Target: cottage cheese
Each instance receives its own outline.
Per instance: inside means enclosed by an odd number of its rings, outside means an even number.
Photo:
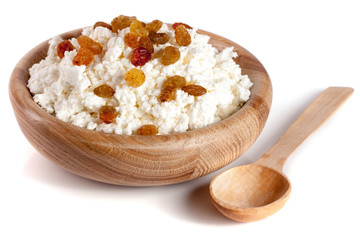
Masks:
[[[111,133],[130,135],[144,124],[153,124],[158,128],[159,134],[166,134],[200,128],[221,120],[235,112],[249,97],[252,84],[248,76],[241,74],[241,69],[233,60],[237,55],[232,48],[226,48],[220,52],[208,43],[209,36],[198,34],[195,29],[189,29],[192,41],[189,46],[179,48],[181,55],[180,60],[174,64],[167,66],[162,65],[157,57],[140,67],[147,77],[144,84],[136,88],[128,86],[124,79],[125,73],[134,67],[128,58],[133,50],[124,44],[124,35],[130,31],[127,27],[116,34],[104,27],[91,28],[93,27],[83,28],[82,34],[88,36],[103,46],[104,54],[95,56],[95,60],[88,66],[76,66],[71,62],[78,51],[67,51],[62,59],[57,56],[57,46],[63,39],[57,36],[51,39],[47,57],[30,69],[30,78],[28,82],[28,87],[33,95],[34,100],[49,113],[64,121],[80,127]],[[185,77],[188,82],[200,85],[207,89],[207,93],[196,98],[181,90],[177,90],[175,100],[161,103],[158,98],[161,92],[161,87],[167,76],[179,75]],[[106,124],[99,119],[97,114],[101,106],[111,103],[119,113],[114,123]],[[112,99],[106,99],[96,96],[92,90],[105,82],[116,91]],[[170,41],[162,45],[154,45],[155,53],[170,45],[176,45],[174,31],[164,24],[159,31],[169,34]],[[77,41],[74,37],[70,42],[79,50]]]

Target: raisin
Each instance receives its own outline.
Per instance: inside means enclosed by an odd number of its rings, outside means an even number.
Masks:
[[[149,32],[149,37],[152,42],[156,44],[164,44],[168,42],[169,40],[169,36],[165,33],[159,33],[152,31]]]
[[[161,55],[161,59],[160,60],[162,64],[166,66],[169,65],[176,63],[180,58],[180,52],[178,48],[171,46],[167,46],[163,51]]]
[[[153,20],[153,21],[147,24],[146,23],[146,27],[149,31],[153,31],[155,32],[159,31],[159,30],[162,26],[163,25],[162,21],[158,20]]]
[[[134,49],[131,56],[131,63],[135,66],[142,66],[146,64],[147,62],[151,60],[151,52],[145,48],[144,47],[141,47]]]
[[[143,71],[135,68],[131,68],[125,75],[125,80],[129,86],[134,87],[140,87],[145,81],[146,76],[145,75]]]
[[[179,25],[175,30],[175,38],[178,45],[183,46],[188,46],[191,42],[191,37],[186,28],[184,25]]]
[[[134,49],[139,47],[139,43],[138,36],[134,35],[136,34],[131,33],[127,33],[124,37],[125,44],[130,47]]]
[[[86,48],[80,48],[77,54],[73,59],[73,64],[76,65],[80,66],[83,65],[88,66],[94,59],[94,55],[92,51]]]
[[[104,123],[109,124],[115,122],[115,121],[117,114],[115,108],[112,106],[102,106],[99,111],[99,117]]]
[[[110,98],[114,95],[115,91],[112,87],[107,84],[104,84],[99,86],[94,89],[94,94],[100,97],[105,98]]]
[[[125,28],[130,27],[131,23],[135,20],[136,20],[136,17],[132,17],[121,15],[112,20],[111,24],[112,28],[112,31],[116,33],[119,31],[117,30],[121,30]]]
[[[180,89],[186,85],[186,79],[184,77],[177,75],[173,75],[175,76],[168,77],[166,81],[164,82],[162,87],[165,88],[168,86],[169,86],[176,89]]]
[[[188,25],[184,23],[178,22],[175,23],[172,25],[172,28],[175,29],[179,26],[182,25],[184,26],[188,29],[192,29],[193,28]]]
[[[154,53],[153,55],[152,53],[152,59],[159,58],[161,58],[162,50],[161,49],[155,52]]]
[[[99,21],[95,23],[93,27],[93,29],[98,28],[96,27],[100,27],[109,28],[107,29],[112,30],[112,26],[110,24],[103,22]]]
[[[198,96],[204,95],[207,91],[205,88],[199,85],[191,84],[192,85],[188,85],[181,88],[183,91],[188,93],[189,95]]]
[[[140,135],[156,135],[158,133],[158,129],[153,125],[149,124],[148,125],[144,125],[140,127],[137,131],[137,134]]]
[[[154,48],[152,43],[149,37],[141,37],[139,41],[139,46],[142,47],[146,48],[148,50],[152,53],[154,53]]]
[[[57,45],[57,51],[58,55],[60,58],[61,60],[64,56],[66,51],[71,51],[75,49],[75,48],[69,40],[65,40],[61,42]]]
[[[131,23],[130,28],[130,32],[140,37],[145,37],[149,35],[149,31],[146,28],[146,24],[140,21],[136,20],[135,20]]]
[[[81,48],[86,48],[90,50],[96,55],[101,53],[102,52],[102,48],[101,44],[95,41],[89,37],[84,35],[82,35],[78,37],[77,40]]]
[[[159,101],[162,102],[167,102],[175,99],[175,95],[176,89],[170,86],[167,86],[163,88],[161,93],[158,98]]]

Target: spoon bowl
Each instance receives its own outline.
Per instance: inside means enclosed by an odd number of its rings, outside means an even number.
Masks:
[[[212,181],[210,191],[213,202],[217,209],[223,214],[229,218],[237,221],[246,222],[259,220],[276,212],[285,204],[289,197],[291,189],[291,185],[287,177],[283,174],[268,167],[255,164],[249,164],[232,168],[216,176]],[[231,212],[227,210],[231,208]]]
[[[255,162],[251,164],[232,168],[220,174],[213,179],[210,184],[210,195],[215,206],[222,214],[229,218],[237,221],[246,222],[256,221],[267,217],[273,214],[282,208],[289,198],[291,187],[290,181],[282,172],[283,167],[287,159],[296,148],[334,112],[339,108],[342,104],[353,92],[353,88],[341,87],[330,87],[323,91],[320,95],[301,115],[289,128],[279,140],[259,159]]]

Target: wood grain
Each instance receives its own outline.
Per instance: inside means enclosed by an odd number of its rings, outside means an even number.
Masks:
[[[200,30],[199,33],[208,34],[211,38],[211,43],[220,50],[231,45],[239,55],[235,60],[242,68],[243,74],[248,74],[254,85],[251,90],[252,94],[248,102],[236,113],[224,120],[204,128],[181,133],[158,136],[129,136],[112,134],[84,129],[64,122],[49,114],[39,107],[33,100],[27,86],[29,75],[28,69],[34,64],[45,58],[48,47],[48,41],[44,42],[33,49],[22,58],[16,66],[10,79],[9,92],[11,101],[17,121],[23,133],[29,141],[41,154],[72,173],[94,180],[107,183],[130,186],[144,186],[169,184],[192,180],[214,171],[228,164],[237,158],[251,146],[262,130],[268,116],[272,99],[272,87],[268,74],[260,62],[249,52],[237,44],[220,36]],[[81,28],[61,35],[65,39],[80,36]]]

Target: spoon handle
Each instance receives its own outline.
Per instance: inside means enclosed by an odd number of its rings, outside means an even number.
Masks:
[[[280,138],[260,159],[256,161],[256,164],[267,166],[277,170],[281,171],[287,159],[292,153],[302,142],[334,113],[345,101],[350,96],[351,96],[354,90],[352,88],[344,87],[329,87],[323,91],[288,129]]]

